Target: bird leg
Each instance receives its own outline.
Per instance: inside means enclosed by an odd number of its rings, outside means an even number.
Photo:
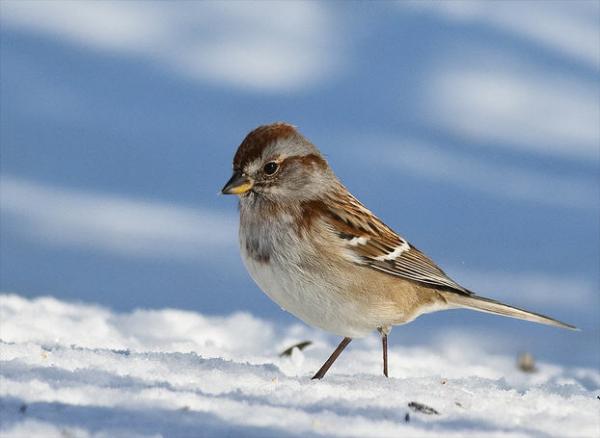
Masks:
[[[386,378],[388,377],[388,354],[387,356],[388,351],[387,332],[384,328],[381,327],[377,329],[380,332],[382,341],[383,359],[383,373]]]
[[[341,353],[351,341],[352,339],[346,336],[340,343],[336,349],[327,360],[319,370],[311,379],[319,379],[323,378],[326,373]]]

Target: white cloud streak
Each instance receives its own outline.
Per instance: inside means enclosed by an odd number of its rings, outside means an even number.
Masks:
[[[337,61],[331,18],[324,5],[314,2],[148,2],[97,1],[93,2],[61,1],[4,0],[2,4],[2,25],[9,29],[35,33],[53,37],[68,43],[112,54],[132,55],[151,60],[192,79],[215,82],[250,90],[275,92],[294,91],[321,81],[332,72]]]
[[[600,3],[587,1],[548,1],[488,2],[455,0],[457,1],[399,2],[404,11],[433,14],[451,22],[466,26],[473,25],[502,32],[498,45],[491,41],[466,43],[459,36],[454,44],[450,42],[445,53],[439,56],[429,75],[422,93],[423,110],[436,127],[443,126],[447,131],[481,147],[503,147],[558,157],[584,161],[598,161],[600,157],[600,85],[597,81],[576,73],[572,69],[559,72],[540,67],[535,61],[503,45],[509,38],[521,41],[547,50],[562,58],[563,66],[571,66],[574,62],[595,70],[600,69]]]
[[[535,202],[546,205],[571,208],[597,208],[598,188],[594,179],[560,176],[524,168],[494,163],[455,153],[447,152],[442,148],[415,140],[396,141],[380,141],[379,144],[386,145],[378,153],[376,158],[369,156],[371,160],[376,159],[378,164],[407,171],[417,176],[441,182],[448,182],[472,190],[505,198]]]
[[[553,77],[545,72],[536,70],[525,71],[513,60],[505,60],[494,67],[495,61],[482,62],[481,58],[477,61],[463,63],[480,65],[473,68],[455,65],[443,65],[433,71],[427,90],[423,91],[425,104],[429,113],[449,131],[482,146],[506,147],[534,153],[578,160],[598,160],[600,145],[600,89],[597,83],[591,84],[565,77]]]
[[[468,0],[455,0],[451,1],[409,1],[397,2],[402,6],[430,12],[456,22],[467,23],[480,23],[522,38],[556,53],[589,66],[597,70],[600,66],[600,3],[593,1],[548,1],[542,2],[538,0],[528,1],[502,1],[488,2]]]
[[[14,232],[40,243],[54,245],[84,247],[120,255],[149,258],[200,258],[207,259],[220,254],[224,248],[233,248],[237,241],[236,222],[235,217],[212,211],[185,207],[165,203],[144,201],[43,185],[12,177],[2,176],[0,187],[0,203],[4,232]]]

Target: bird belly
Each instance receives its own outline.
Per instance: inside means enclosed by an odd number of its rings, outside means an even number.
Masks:
[[[266,295],[282,308],[308,324],[341,336],[356,337],[364,337],[381,325],[379,320],[369,316],[372,312],[365,312],[364,304],[339,290],[329,282],[318,281],[308,273],[298,270],[296,266],[278,262],[271,260],[267,262],[254,259],[248,256],[242,248],[243,259],[247,269],[253,279]]]

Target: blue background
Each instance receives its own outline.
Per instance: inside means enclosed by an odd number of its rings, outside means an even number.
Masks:
[[[62,299],[96,302],[117,309],[179,307],[216,315],[241,310],[282,322],[295,321],[264,296],[247,276],[238,256],[235,199],[216,195],[230,174],[232,155],[247,132],[258,125],[283,120],[294,124],[325,153],[337,174],[358,198],[392,227],[437,261],[453,278],[481,294],[546,313],[581,327],[579,334],[464,310],[431,314],[393,332],[391,344],[422,344],[452,330],[486,338],[491,351],[513,352],[527,350],[544,359],[577,365],[600,366],[598,151],[600,28],[597,2],[501,3],[431,3],[421,6],[410,3],[212,3],[101,3],[116,14],[126,14],[144,28],[147,10],[168,22],[163,33],[120,42],[110,26],[120,26],[99,12],[86,16],[83,6],[57,2],[2,2],[0,116],[2,194],[0,290],[28,296],[52,295]],[[50,239],[43,225],[58,193],[65,195],[65,206],[56,205],[58,216],[71,199],[117,199],[187,211],[200,221],[206,211],[224,219],[223,239],[191,238],[186,251],[169,248],[169,234],[157,243],[141,243],[142,249],[124,250],[102,226],[95,240],[64,223],[64,237],[59,223]],[[226,75],[213,72],[208,62],[197,72],[185,70],[172,52],[200,42],[224,51]],[[253,45],[243,45],[256,34],[258,43],[276,47],[246,75],[245,58],[220,48],[219,37],[252,56]],[[563,29],[579,30],[587,25],[586,50]],[[24,198],[15,187],[50,196],[50,206],[38,203],[39,197]],[[106,28],[69,32],[69,25],[78,29],[104,19]],[[486,94],[488,89],[509,100],[509,111]],[[473,77],[483,81],[483,88],[465,89]],[[118,43],[101,42],[108,31]],[[74,212],[69,221],[90,221]],[[172,46],[159,49],[161,38]],[[203,50],[195,54],[202,65]]]

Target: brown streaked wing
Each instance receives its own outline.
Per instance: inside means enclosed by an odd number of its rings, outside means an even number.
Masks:
[[[364,263],[373,268],[390,274],[453,291],[462,294],[470,295],[474,294],[461,286],[449,277],[430,259],[420,251],[411,245],[409,249],[391,261],[367,260]]]
[[[339,238],[344,240],[348,249],[353,252],[361,263],[379,271],[421,283],[463,294],[472,295],[472,293],[458,284],[445,274],[432,260],[401,237],[363,206],[359,201],[346,191],[345,199],[331,198],[320,204],[318,209],[325,221],[331,225],[331,229]],[[394,251],[401,246],[407,247],[393,258],[384,259],[391,256]]]

